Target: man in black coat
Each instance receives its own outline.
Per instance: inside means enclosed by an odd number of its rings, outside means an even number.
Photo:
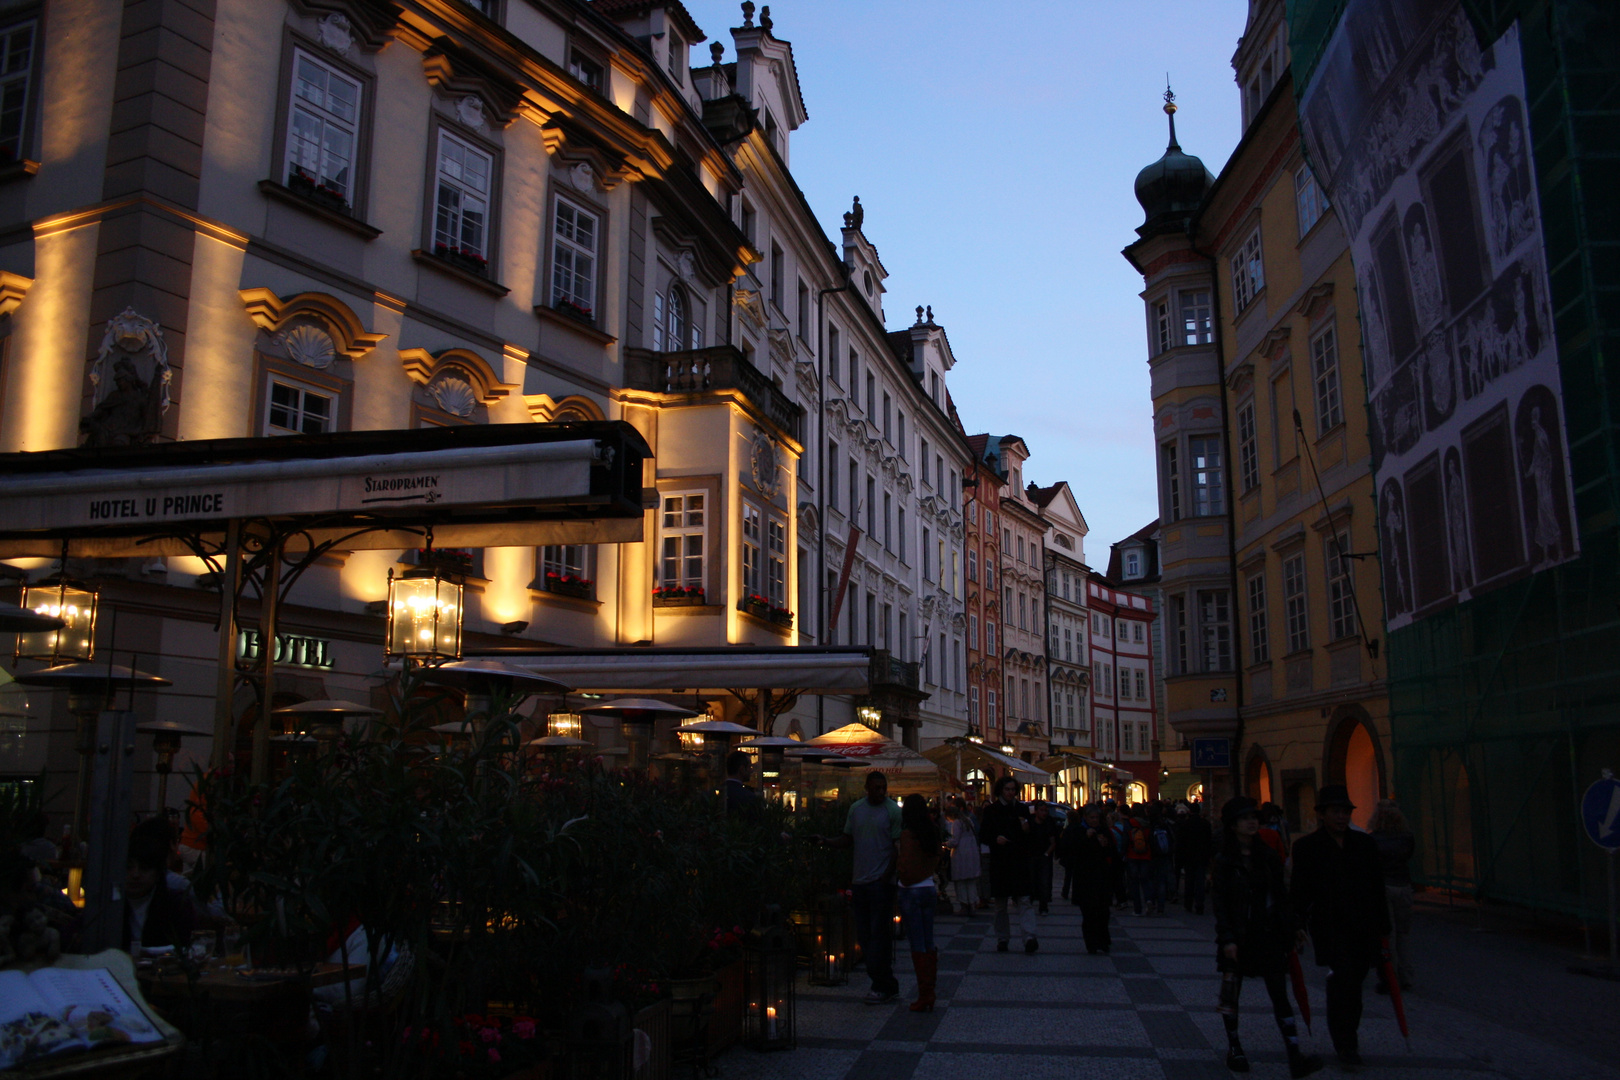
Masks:
[[[1309,929],[1318,965],[1328,967],[1326,1008],[1329,1032],[1341,1062],[1352,1065],[1360,1063],[1357,1032],[1362,1011],[1362,987],[1368,972],[1379,960],[1382,938],[1390,932],[1378,844],[1368,834],[1350,829],[1350,814],[1355,809],[1344,786],[1330,785],[1320,791],[1317,806],[1319,828],[1294,843],[1291,899],[1298,925]]]
[[[989,848],[990,892],[996,906],[994,923],[998,941],[998,951],[1008,951],[1011,929],[1008,909],[1009,903],[1017,910],[1026,953],[1034,953],[1038,947],[1034,906],[1032,901],[1031,848],[1031,817],[1028,809],[1018,798],[1018,782],[1009,776],[1001,779],[996,787],[997,798],[984,810],[979,827],[979,841]]]
[[[1178,809],[1178,825],[1176,839],[1176,855],[1185,884],[1184,905],[1188,912],[1200,915],[1204,914],[1206,898],[1206,886],[1214,850],[1213,828],[1204,814],[1204,804],[1200,802],[1189,807],[1185,806]]]

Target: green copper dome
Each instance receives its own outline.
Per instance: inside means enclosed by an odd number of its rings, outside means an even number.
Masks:
[[[1175,105],[1171,94],[1167,90],[1165,110],[1169,117],[1170,133],[1169,144],[1162,158],[1140,170],[1135,182],[1135,195],[1146,215],[1141,231],[1153,230],[1156,226],[1176,224],[1197,209],[1214,179],[1200,159],[1184,153],[1177,143],[1174,126]]]

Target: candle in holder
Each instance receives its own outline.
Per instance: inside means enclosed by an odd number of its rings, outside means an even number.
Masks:
[[[766,1010],[767,1028],[767,1037],[773,1040],[778,1037],[777,1020],[777,1012],[775,1006],[767,1006]]]

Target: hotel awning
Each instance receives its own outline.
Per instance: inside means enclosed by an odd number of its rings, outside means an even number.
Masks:
[[[216,539],[233,518],[293,531],[288,548],[340,538],[346,550],[420,547],[423,527],[432,526],[437,547],[482,547],[639,541],[643,536],[642,461],[651,452],[638,432],[620,421],[557,424],[510,424],[354,432],[278,438],[204,440],[135,447],[92,448],[0,455],[0,557],[59,556],[65,540],[74,556],[114,557],[192,554],[183,537]]]
[[[688,649],[654,647],[525,653],[501,652],[499,658],[585,692],[615,693],[637,691],[687,692],[712,688],[790,691],[817,694],[867,694],[871,662],[868,650],[821,647],[706,648]]]
[[[1022,783],[1044,784],[1050,782],[1051,774],[1045,770],[1022,760],[965,739],[953,739],[923,752],[924,756],[954,775],[962,762],[971,763],[979,767],[988,767],[1001,773],[1013,775]]]

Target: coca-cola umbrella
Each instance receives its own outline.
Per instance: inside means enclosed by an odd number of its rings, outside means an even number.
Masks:
[[[1410,1037],[1408,1023],[1405,1013],[1401,987],[1395,971],[1388,938],[1384,936],[1381,940],[1381,953],[1379,963],[1379,971],[1387,987],[1399,1028],[1410,1049]]]

